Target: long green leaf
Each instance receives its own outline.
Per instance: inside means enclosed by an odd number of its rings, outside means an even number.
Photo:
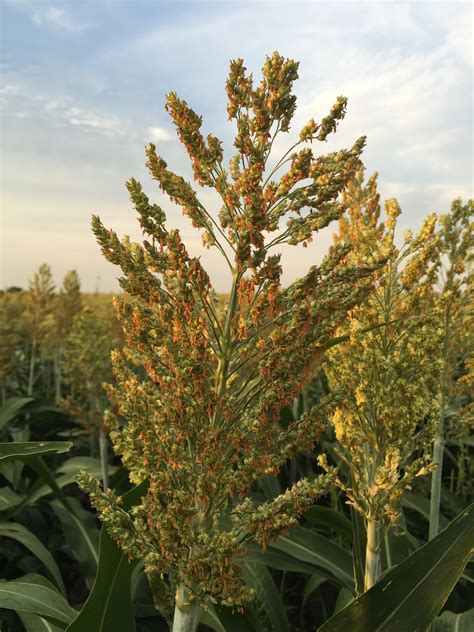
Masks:
[[[6,486],[1,488],[0,489],[0,511],[5,511],[19,505],[22,501],[22,497],[16,494],[10,487]]]
[[[470,555],[474,542],[474,503],[458,517],[434,539],[423,546],[386,574],[375,586],[321,626],[318,632],[364,632],[398,632],[405,630],[412,632],[422,632],[428,627],[441,609],[462,573]]]
[[[285,609],[277,588],[271,575],[264,565],[248,563],[244,567],[243,574],[246,584],[252,587],[255,591],[257,600],[262,607],[271,625],[272,632],[290,632],[290,629]]]
[[[10,516],[27,505],[31,505],[40,499],[53,493],[61,499],[61,490],[68,485],[75,483],[77,473],[83,470],[90,472],[99,478],[102,478],[102,469],[100,460],[84,456],[79,456],[66,460],[55,472],[65,473],[55,478],[53,474],[46,473],[45,470],[36,469],[42,480],[37,481],[23,501],[15,509]],[[112,475],[119,469],[115,466],[109,465],[109,470]],[[68,505],[67,499],[62,498],[64,506]],[[46,485],[42,481],[47,480]],[[33,463],[33,466],[37,465]]]
[[[206,610],[201,609],[200,616],[200,622],[215,630],[215,632],[227,632],[223,625],[215,611],[215,610],[211,603],[211,607]]]
[[[32,457],[24,457],[29,466],[35,471],[43,482],[46,483],[60,502],[67,510],[72,511],[70,500],[59,486],[53,473],[45,462],[41,456],[36,456]],[[27,504],[28,496],[23,504],[17,510],[23,507],[24,504]]]
[[[334,609],[334,615],[340,611],[344,608],[355,599],[353,595],[346,587],[342,587],[339,592]]]
[[[83,575],[88,586],[92,586],[97,571],[97,567],[99,559],[99,532],[94,515],[82,508],[79,502],[72,498],[68,500],[72,510],[66,509],[61,502],[55,500],[51,502],[51,507],[61,522],[66,541],[71,552],[79,563]]]
[[[55,625],[46,619],[38,615],[32,613],[26,612],[17,612],[27,632],[60,632],[65,629],[62,625],[61,627]]]
[[[60,622],[67,624],[73,620],[77,613],[77,611],[70,607],[62,595],[48,587],[40,585],[28,579],[23,579],[5,582],[0,582],[0,608],[10,609],[19,612],[29,612],[43,617],[56,624]]]
[[[0,430],[6,426],[19,412],[23,408],[32,401],[33,401],[33,397],[10,397],[0,408]]]
[[[394,527],[390,527],[384,536],[381,549],[382,567],[383,571],[387,570],[400,563],[412,553],[419,548],[418,542],[406,532],[398,533]]]
[[[472,632],[474,629],[474,607],[468,611],[456,614],[448,611],[445,612],[434,620],[432,628],[432,632]]]
[[[349,590],[354,591],[354,582],[352,572],[352,557],[346,550],[317,533],[308,529],[300,527],[295,527],[289,531],[289,536],[282,536],[275,542],[270,545],[270,550],[275,549],[282,551],[304,562],[310,563],[321,569],[329,571],[333,576],[341,581]]]
[[[403,496],[402,503],[405,508],[415,511],[423,517],[429,522],[430,506],[430,501],[425,497],[415,494],[411,492],[406,492]],[[440,527],[445,528],[449,524],[449,520],[443,515],[441,513],[439,517],[440,523]]]
[[[253,604],[247,604],[243,613],[239,612],[232,608],[220,605],[210,606],[211,617],[209,613],[202,612],[200,620],[210,627],[219,632],[225,631],[226,632],[262,632],[262,625],[257,615],[255,608]]]
[[[43,442],[14,442],[0,443],[0,461],[7,461],[51,454],[67,452],[73,445],[70,441],[45,441]]]
[[[98,570],[92,590],[83,608],[72,624],[67,628],[67,632],[84,632],[84,630],[99,632],[135,632],[135,620],[131,594],[131,581],[133,570],[138,561],[130,562],[103,527],[100,537],[100,548]],[[123,506],[125,510],[138,503],[147,488],[147,480],[136,487],[123,496]]]
[[[307,510],[304,515],[304,518],[313,525],[317,527],[325,526],[340,535],[351,541],[353,536],[352,530],[351,521],[347,519],[343,513],[331,507],[327,507],[318,505],[314,505]]]
[[[303,609],[311,594],[318,588],[326,581],[326,577],[320,574],[313,574],[306,583],[303,594],[302,607]]]
[[[10,522],[4,522],[0,524],[0,536],[13,539],[19,542],[33,553],[43,564],[50,574],[59,589],[65,594],[65,587],[58,567],[52,555],[34,534],[21,524]]]
[[[314,565],[300,560],[282,551],[274,550],[266,550],[263,554],[260,550],[260,547],[254,543],[248,543],[249,552],[246,557],[247,561],[264,565],[278,570],[287,571],[310,574],[315,574],[320,570]],[[326,573],[326,575],[331,575]]]
[[[79,471],[86,471],[91,473],[98,477],[101,477],[102,471],[100,459],[83,456],[73,457],[63,462],[59,468],[56,471],[60,473],[76,475]],[[109,464],[108,468],[111,475],[116,472],[118,468]]]

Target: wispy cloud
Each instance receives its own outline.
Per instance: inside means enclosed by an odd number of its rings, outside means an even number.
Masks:
[[[291,132],[283,143],[274,145],[278,156],[309,118],[323,118],[340,93],[349,97],[348,115],[330,141],[314,146],[316,154],[351,145],[363,133],[369,138],[363,158],[369,172],[378,171],[381,197],[398,197],[403,210],[402,220],[407,227],[417,228],[426,212],[446,212],[455,196],[472,197],[472,112],[472,8],[466,3],[432,2],[275,2],[215,3],[140,3],[140,12],[131,1],[2,0],[9,3],[11,23],[5,37],[7,53],[0,96],[4,133],[6,212],[3,226],[10,235],[8,282],[23,285],[35,266],[58,246],[57,265],[77,266],[86,286],[92,288],[97,273],[114,285],[115,269],[101,259],[88,227],[90,211],[100,212],[105,223],[134,238],[135,219],[129,208],[128,193],[119,183],[134,174],[166,212],[171,226],[179,227],[193,254],[203,253],[186,218],[159,192],[144,168],[143,144],[154,140],[173,171],[193,180],[188,158],[162,108],[165,93],[173,89],[203,116],[203,133],[213,132],[222,139],[227,152],[232,152],[233,127],[227,122],[225,84],[229,59],[241,57],[258,82],[264,57],[275,50],[300,61],[300,79],[294,84],[299,103]],[[330,240],[330,228],[307,250],[285,248],[286,283],[320,258]],[[227,289],[221,266],[211,250],[202,256],[219,291]],[[210,213],[220,206],[207,189],[198,192]],[[93,27],[86,38],[79,35],[89,23]],[[31,253],[27,262],[22,251]],[[25,247],[16,248],[19,238]],[[32,46],[22,45],[27,37]],[[31,228],[25,239],[25,225]]]
[[[171,132],[161,127],[154,126],[147,129],[148,140],[154,141],[158,141],[167,142],[174,140],[174,137]]]
[[[107,134],[123,134],[124,132],[122,123],[118,117],[114,116],[107,116],[99,115],[94,112],[77,107],[70,107],[63,112],[63,119],[75,127],[83,127],[98,131]]]
[[[32,0],[6,0],[7,3],[28,15],[34,24],[39,27],[49,27],[60,31],[72,33],[78,33],[90,28],[90,24],[83,23],[74,17],[68,9],[50,4],[40,4]]]
[[[48,25],[63,31],[74,32],[80,32],[88,28],[88,25],[74,21],[70,14],[65,9],[52,6],[48,6],[34,12],[32,16],[32,20],[36,25],[41,26]]]
[[[20,119],[30,118],[38,120],[48,121],[54,127],[62,127],[66,126],[77,127],[108,136],[123,135],[127,133],[127,126],[119,117],[114,114],[99,112],[93,109],[79,105],[70,97],[62,95],[58,96],[39,94],[34,93],[26,86],[16,83],[8,83],[0,91],[0,104],[5,116]]]

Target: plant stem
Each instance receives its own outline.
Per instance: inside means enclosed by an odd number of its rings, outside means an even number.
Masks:
[[[107,437],[105,431],[101,427],[99,435],[99,440],[100,456],[102,475],[103,488],[104,490],[108,488],[108,464],[107,441]]]
[[[378,522],[372,518],[367,521],[367,533],[366,556],[365,566],[364,593],[368,590],[377,582],[379,574],[380,543]]]
[[[32,345],[31,351],[29,371],[28,384],[27,395],[31,397],[33,393],[34,377],[34,371],[36,356],[36,340],[33,340]]]
[[[442,473],[445,440],[444,433],[444,412],[442,408],[439,417],[437,433],[435,439],[433,449],[433,463],[436,464],[436,469],[432,472],[430,504],[429,527],[429,540],[433,539],[438,534],[439,528],[440,501],[441,499]]]
[[[199,621],[199,612],[200,610],[198,601],[189,597],[189,593],[183,585],[180,585],[177,590],[176,595],[176,600],[173,624],[172,632],[196,632]]]
[[[57,352],[54,357],[54,367],[55,389],[55,401],[57,405],[61,398],[61,382],[62,378],[61,371],[61,366],[62,350],[60,346]]]

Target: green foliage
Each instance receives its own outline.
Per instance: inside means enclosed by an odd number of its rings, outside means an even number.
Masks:
[[[9,582],[0,582],[0,607],[3,608],[33,614],[43,618],[64,630],[66,624],[70,623],[76,615],[76,611],[70,607],[64,597],[54,589],[45,584],[44,580],[39,582],[36,578],[25,577]]]
[[[102,426],[103,410],[107,401],[103,387],[103,383],[113,379],[110,357],[111,352],[118,342],[112,335],[107,321],[98,313],[86,306],[76,317],[66,340],[64,348],[63,371],[65,381],[69,387],[71,392],[67,399],[62,402],[75,418],[92,434],[98,435]]]
[[[353,632],[379,631],[384,632],[395,632],[401,630],[420,632],[426,630],[444,604],[463,571],[470,556],[474,539],[474,505],[471,505],[432,541],[426,544],[390,571],[370,590],[349,605],[319,628],[317,632],[341,632],[350,628]]]
[[[114,632],[118,629],[122,632],[135,632],[135,621],[131,597],[131,587],[132,573],[138,562],[130,562],[103,527],[100,538],[100,546],[98,570],[94,584],[88,599],[81,612],[71,625],[67,628],[67,632],[81,632],[86,629],[102,632]],[[146,490],[147,485],[143,483],[123,496],[123,508],[127,509],[136,504],[141,496]]]
[[[65,590],[64,583],[57,565],[52,555],[48,550],[35,535],[21,524],[10,522],[0,522],[0,536],[7,538],[11,538],[19,542],[31,551],[43,564],[61,592],[65,595]]]
[[[45,442],[20,442],[0,443],[0,461],[25,460],[36,457],[68,451],[72,446],[72,442],[56,441],[49,441]]]

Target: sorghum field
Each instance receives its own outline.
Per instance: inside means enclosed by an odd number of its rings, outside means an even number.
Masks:
[[[192,164],[194,183],[174,173],[152,143],[146,149],[147,168],[161,190],[191,221],[205,248],[217,251],[232,283],[229,294],[217,294],[199,257],[191,257],[179,233],[133,177],[126,184],[144,238],[136,244],[93,217],[92,230],[106,260],[116,265],[122,291],[116,295],[81,293],[81,280],[73,269],[60,281],[46,262],[33,271],[28,289],[10,288],[0,295],[0,374],[2,398],[0,413],[0,615],[2,632],[167,632],[352,632],[474,631],[474,568],[470,558],[474,543],[473,378],[473,200],[453,199],[451,207],[426,216],[417,231],[401,230],[403,212],[396,199],[381,200],[376,173],[366,173],[363,164],[365,136],[346,149],[326,152],[323,143],[345,116],[347,99],[339,96],[328,113],[298,129],[290,126],[296,106],[293,88],[299,64],[276,53],[266,58],[260,78],[252,78],[241,60],[232,61],[226,86],[228,117],[236,132],[231,163],[225,163],[219,138],[201,133],[202,120],[179,95],[169,92],[165,106]],[[289,285],[283,285],[279,246],[305,247],[330,225],[335,237],[323,259]],[[202,187],[213,189],[220,197],[221,209],[207,209],[199,195]],[[275,156],[276,137],[289,134],[294,142],[287,154]]]

